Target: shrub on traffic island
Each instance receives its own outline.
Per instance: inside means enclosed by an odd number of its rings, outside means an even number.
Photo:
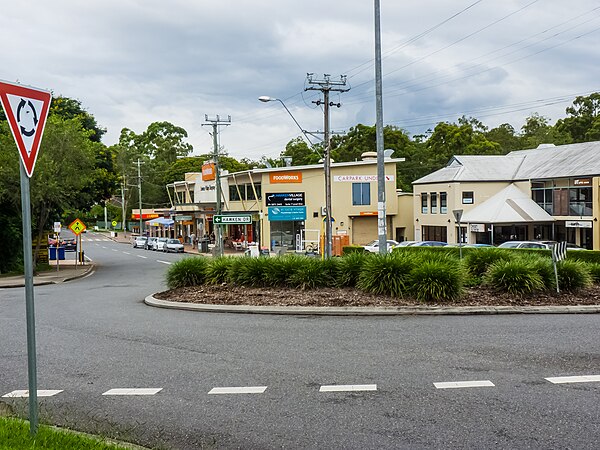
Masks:
[[[231,266],[233,262],[233,257],[219,257],[211,260],[207,266],[206,271],[206,282],[209,284],[225,284],[228,280],[228,273]]]
[[[172,264],[169,268],[166,274],[166,278],[167,286],[171,289],[192,286],[196,286],[204,284],[206,280],[206,269],[208,266],[208,261],[205,257],[190,257],[181,259]]]
[[[533,265],[524,260],[519,258],[511,260],[499,260],[490,265],[484,277],[484,281],[495,290],[517,296],[524,296],[533,294],[540,291],[543,291],[546,287],[542,278]]]
[[[339,260],[338,265],[337,282],[340,287],[354,287],[357,283],[362,269],[366,259],[370,257],[369,254],[365,253],[356,252],[345,255]]]
[[[364,291],[376,294],[388,295],[396,297],[401,297],[409,291],[407,283],[408,283],[409,275],[415,264],[416,259],[413,255],[406,253],[395,253],[383,255],[375,254],[366,259],[358,279],[357,287]]]
[[[412,294],[418,301],[439,301],[454,300],[460,297],[463,291],[464,272],[461,267],[450,257],[442,258],[438,257],[424,261],[418,264],[411,270],[408,282]]]
[[[574,292],[580,289],[588,287],[592,284],[592,277],[588,265],[580,261],[572,261],[568,259],[558,262],[557,264],[557,271],[560,289],[565,291]]]

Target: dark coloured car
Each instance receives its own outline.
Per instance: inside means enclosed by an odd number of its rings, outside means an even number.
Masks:
[[[76,251],[77,247],[77,239],[75,238],[69,238],[61,241],[61,245],[65,247],[65,251]]]

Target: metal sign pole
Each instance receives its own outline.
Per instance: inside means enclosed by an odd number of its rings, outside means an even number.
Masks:
[[[38,427],[37,383],[36,354],[35,329],[34,295],[33,282],[33,267],[32,248],[31,225],[30,181],[22,164],[20,164],[21,200],[23,224],[23,250],[25,282],[26,310],[27,336],[28,369],[29,391],[28,395],[30,430],[30,435],[35,437]],[[57,262],[58,260],[58,245],[57,247]]]

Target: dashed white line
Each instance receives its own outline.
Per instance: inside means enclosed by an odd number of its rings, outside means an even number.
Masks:
[[[495,386],[491,381],[487,380],[475,380],[473,381],[469,381],[447,382],[441,382],[433,383],[436,388],[439,389],[466,388],[477,387],[493,387]]]
[[[102,394],[104,396],[128,396],[132,395],[141,396],[155,395],[163,389],[161,388],[117,388],[115,389],[111,389],[107,391]]]
[[[553,377],[545,378],[548,382],[555,384],[577,383],[592,382],[600,382],[600,375],[590,375],[586,376],[575,376]]]
[[[324,385],[320,387],[319,392],[346,392],[367,391],[377,391],[377,384],[369,384],[367,385]]]
[[[111,250],[116,252],[119,250],[115,249],[111,249]]]
[[[159,260],[155,260],[159,263],[170,265],[173,263],[165,261]]]
[[[138,255],[137,256],[137,257],[145,259],[147,259],[147,257],[146,256]]]
[[[29,390],[16,390],[9,393],[2,396],[2,397],[7,398],[29,398]],[[37,397],[48,397],[53,396],[64,391],[62,390],[37,390]]]
[[[209,395],[228,394],[257,394],[264,393],[268,386],[248,386],[246,387],[216,387],[212,389],[208,393]]]
[[[125,255],[130,255],[131,253],[123,251],[122,253],[127,254]]]
[[[107,249],[107,247],[103,246],[102,247],[103,249]]]

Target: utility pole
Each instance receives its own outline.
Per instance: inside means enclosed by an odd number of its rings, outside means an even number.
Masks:
[[[208,115],[205,115],[205,123],[201,126],[211,125],[213,129],[212,135],[213,139],[213,156],[215,167],[216,197],[216,215],[220,215],[222,211],[222,198],[220,176],[219,156],[218,135],[218,126],[229,126],[231,123],[231,116],[227,116],[227,120],[223,119],[218,115],[211,119]],[[215,225],[213,220],[213,226],[215,229],[215,240],[216,256],[223,256],[223,252],[222,225]]]
[[[383,255],[387,253],[387,238],[386,215],[384,147],[383,118],[382,85],[381,35],[380,16],[380,0],[374,0],[375,18],[375,69],[376,91],[376,140],[377,162],[378,209],[378,229],[379,253]]]
[[[122,228],[125,235],[126,235],[126,229],[127,231],[126,224],[126,215],[125,217],[126,211],[125,198],[126,184],[125,179],[124,177],[121,188],[122,206]]]
[[[304,90],[320,90],[323,94],[323,100],[313,101],[318,105],[324,104],[324,153],[325,203],[325,234],[324,257],[329,259],[332,255],[332,210],[331,187],[331,157],[329,107],[334,106],[341,107],[340,103],[330,102],[329,97],[330,92],[346,92],[350,90],[346,85],[346,75],[341,75],[339,81],[332,81],[329,74],[324,74],[323,79],[313,79],[313,74],[309,73],[307,76],[307,81],[310,86]]]
[[[139,236],[143,236],[143,231],[142,210],[142,194],[141,185],[142,187],[141,180],[141,164],[142,164],[139,158],[138,158],[137,162],[138,176],[138,185],[139,207]]]

